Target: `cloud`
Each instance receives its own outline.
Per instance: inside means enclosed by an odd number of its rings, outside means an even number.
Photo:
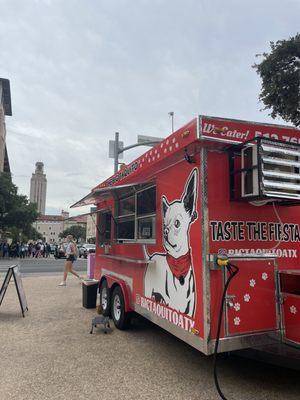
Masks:
[[[255,54],[269,50],[269,40],[274,41],[294,35],[299,28],[299,2],[288,0],[244,1],[230,0],[226,2],[213,0],[162,1],[158,0],[133,2],[129,0],[97,1],[25,1],[1,1],[0,50],[0,67],[2,76],[11,80],[13,116],[6,119],[8,149],[15,182],[22,193],[29,194],[29,179],[20,175],[31,176],[36,161],[44,161],[48,182],[47,207],[65,209],[113,172],[113,160],[108,158],[108,140],[114,138],[114,131],[120,131],[120,139],[127,145],[134,143],[138,134],[164,137],[170,133],[171,124],[168,112],[175,111],[175,127],[180,127],[198,114],[203,114],[271,122],[266,112],[260,113],[258,99],[260,80],[251,66],[255,61]],[[140,149],[125,153],[125,163],[140,153]]]

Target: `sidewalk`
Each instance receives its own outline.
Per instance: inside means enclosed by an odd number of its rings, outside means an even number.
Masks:
[[[61,279],[61,274],[57,276],[33,277],[22,278],[27,299],[29,310],[22,319],[16,290],[14,285],[10,284],[0,309],[1,328],[0,332],[1,354],[0,367],[1,371],[0,398],[8,400],[13,399],[75,399],[92,398],[81,393],[86,386],[87,392],[91,391],[92,380],[91,367],[93,363],[99,363],[98,356],[105,341],[109,340],[109,335],[96,334],[92,336],[89,332],[91,319],[95,314],[95,310],[85,310],[81,304],[81,286],[76,278],[70,277],[67,287],[57,287]]]

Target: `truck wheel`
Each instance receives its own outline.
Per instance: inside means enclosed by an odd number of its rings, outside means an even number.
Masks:
[[[108,286],[106,280],[103,280],[100,286],[99,292],[100,294],[100,304],[102,307],[104,317],[105,316],[110,316],[110,294]]]
[[[130,314],[125,312],[125,306],[124,297],[121,288],[118,286],[116,286],[113,291],[111,302],[111,312],[112,318],[117,329],[124,330],[128,328],[130,324]]]

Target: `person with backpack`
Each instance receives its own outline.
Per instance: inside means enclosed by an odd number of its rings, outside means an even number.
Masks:
[[[67,276],[69,272],[76,276],[82,282],[82,278],[73,270],[73,264],[77,257],[78,252],[76,243],[74,241],[72,235],[68,235],[66,239],[67,239],[66,256],[66,261],[64,266],[64,270],[63,281],[58,285],[61,286],[66,286],[66,284]]]

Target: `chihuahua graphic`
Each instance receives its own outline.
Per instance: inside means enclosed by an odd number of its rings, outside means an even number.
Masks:
[[[186,183],[180,200],[175,200],[169,203],[166,197],[162,195],[163,231],[163,243],[166,253],[154,253],[150,256],[145,248],[145,254],[147,259],[157,261],[153,264],[149,264],[145,273],[144,286],[144,290],[145,296],[176,310],[189,316],[193,316],[195,307],[195,287],[194,276],[189,239],[189,233],[191,224],[197,219],[196,203],[197,197],[198,175],[198,171],[195,167],[191,173]]]

